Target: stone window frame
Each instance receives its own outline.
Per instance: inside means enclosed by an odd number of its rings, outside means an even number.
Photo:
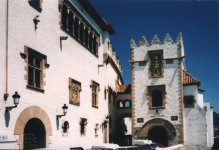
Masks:
[[[148,71],[149,77],[150,79],[155,78],[160,78],[164,77],[164,64],[163,59],[164,61],[163,55],[164,57],[164,53],[163,49],[161,50],[156,50],[148,51],[148,60],[149,64]],[[161,75],[154,77],[152,74],[152,62],[151,55],[153,55],[154,54],[160,54],[161,56],[161,60],[160,58],[161,64],[160,62],[161,66],[160,68]]]
[[[43,0],[37,0],[39,1],[39,5],[36,5],[32,0],[28,0],[29,4],[33,7],[41,12],[42,10],[42,6]]]
[[[160,85],[153,85],[147,86],[147,100],[149,100],[149,102],[147,104],[150,110],[151,109],[165,109],[166,107],[165,106],[167,102],[165,100],[167,99],[166,94],[167,94],[166,89],[166,85],[164,84]],[[149,91],[150,86],[151,87],[158,87],[156,89],[160,90],[161,92],[162,90],[162,106],[156,107],[152,107],[152,93],[154,90],[150,92]],[[164,88],[161,87],[164,86]]]
[[[74,104],[72,105],[80,106],[80,93],[82,90],[81,82],[80,82],[69,77],[69,104]],[[73,90],[77,92],[77,101],[75,102],[72,101],[72,92],[70,91],[74,91]]]
[[[69,2],[66,0],[61,1],[63,2],[59,2],[60,16],[60,22],[59,22],[61,30],[63,31],[78,42],[85,48],[95,56],[98,58],[99,57],[98,53],[100,52],[98,51],[100,44],[100,35],[92,25],[85,19],[83,15],[81,15],[79,11]],[[63,12],[67,13],[65,18],[63,18]],[[63,19],[65,19],[65,22],[66,26],[63,25]],[[72,34],[71,31],[68,29],[71,29],[72,27]],[[77,32],[77,36],[76,34]]]
[[[184,100],[185,108],[194,108],[195,106],[195,101],[196,103],[195,96],[196,95],[191,95],[187,96],[184,96]],[[187,105],[187,101],[190,99],[192,99],[193,104],[191,105]]]
[[[44,72],[45,69],[49,67],[49,64],[47,64],[47,56],[29,47],[25,45],[24,48],[24,53],[20,53],[24,59],[24,61],[28,64],[25,66],[25,70],[28,72],[26,73],[28,74],[24,75],[24,79],[28,81],[27,82],[26,88],[29,89],[43,93],[44,93],[44,86],[46,85],[46,81],[45,83],[44,79],[46,76],[46,74]],[[30,54],[41,59],[40,65],[41,69],[40,78],[40,88],[33,86],[29,85],[28,80],[28,75],[29,77],[28,70],[29,67],[28,62],[28,55]]]
[[[100,88],[99,83],[95,82],[96,81],[91,80],[91,86],[90,84],[91,90],[91,103],[93,108],[98,108],[98,104],[99,104],[98,98],[99,94],[98,94],[100,90]],[[95,104],[93,101],[93,94],[96,94]],[[96,91],[93,91],[93,86],[96,86]]]

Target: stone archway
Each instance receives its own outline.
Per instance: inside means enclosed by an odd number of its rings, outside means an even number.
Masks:
[[[160,127],[164,129],[166,131],[167,135],[167,145],[170,146],[172,145],[172,141],[175,137],[176,136],[176,132],[174,126],[168,121],[164,119],[158,118],[150,120],[144,124],[140,131],[138,135],[139,138],[144,139],[148,139],[148,135],[149,131],[155,127]]]
[[[121,122],[124,118],[128,117],[132,117],[131,114],[132,113],[125,113],[123,114],[116,118],[118,119],[116,121],[117,125],[117,130],[116,134],[117,132],[116,138],[117,136],[116,143],[119,144],[121,146],[129,146],[124,144],[126,143],[127,144],[126,140],[127,142],[127,140],[130,142],[128,142],[131,146],[132,142],[132,137],[131,139],[130,135],[122,135],[120,131],[124,131],[122,130],[121,129],[121,123],[123,122]]]
[[[30,106],[28,107],[22,111],[17,120],[15,126],[14,133],[15,135],[19,135],[19,140],[17,140],[17,144],[19,145],[19,149],[23,149],[23,145],[24,131],[26,125],[29,120],[33,118],[37,118],[42,121],[43,124],[45,128],[46,135],[45,140],[46,138],[46,148],[48,148],[51,141],[49,138],[49,136],[52,136],[52,126],[49,118],[46,112],[41,108],[37,106]]]

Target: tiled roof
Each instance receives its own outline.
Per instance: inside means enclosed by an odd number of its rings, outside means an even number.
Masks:
[[[200,86],[201,84],[201,82],[196,79],[191,75],[187,72],[189,71],[183,70],[183,85],[195,85]]]

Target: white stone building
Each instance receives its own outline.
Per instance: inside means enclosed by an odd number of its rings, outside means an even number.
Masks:
[[[190,150],[201,149],[205,150],[213,145],[212,140],[213,125],[209,115],[203,109],[203,90],[198,89],[200,82],[193,77],[186,71],[184,50],[182,38],[180,33],[175,42],[173,42],[171,38],[168,33],[162,44],[156,35],[154,37],[150,45],[143,36],[138,46],[137,46],[131,37],[131,59],[129,62],[131,65],[132,105],[132,123],[133,139],[149,139],[162,145],[167,146],[178,144],[185,144],[186,150]],[[209,106],[209,114],[213,107],[210,111],[210,103]]]
[[[115,52],[112,48],[109,36],[115,34],[113,27],[100,17],[100,16],[88,1],[74,0],[1,0],[0,3],[1,32],[0,39],[1,44],[0,75],[0,149],[27,149],[41,147],[46,147],[55,148],[59,147],[82,146],[88,148],[97,143],[116,142],[116,122],[117,118],[116,109],[116,101],[117,91],[123,83],[122,73],[120,63],[116,56]],[[21,97],[18,106],[10,110],[9,106],[14,106],[12,95],[14,95],[16,90]],[[67,113],[63,116],[63,108],[68,107]]]

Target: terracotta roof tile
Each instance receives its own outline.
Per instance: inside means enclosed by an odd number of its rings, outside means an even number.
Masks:
[[[191,75],[187,72],[189,71],[183,70],[183,85],[195,85],[200,86],[201,84],[201,82],[196,79]]]

